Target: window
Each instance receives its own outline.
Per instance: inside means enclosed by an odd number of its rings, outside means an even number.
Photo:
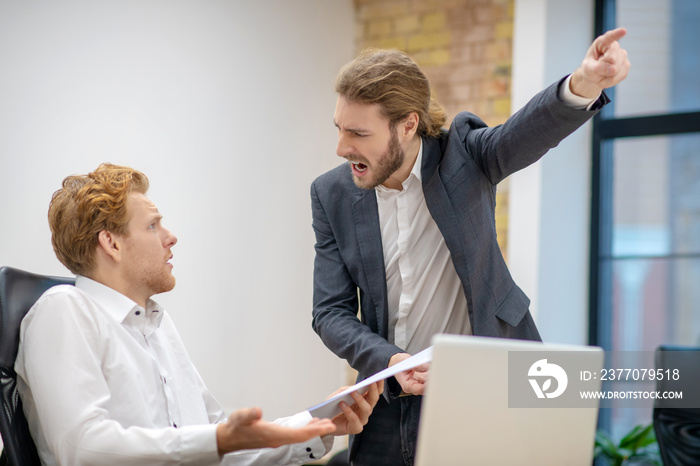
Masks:
[[[620,25],[628,28],[628,36],[622,40],[630,55],[632,70],[628,79],[612,90],[613,102],[594,121],[591,252],[590,341],[608,350],[653,351],[661,344],[700,346],[700,85],[700,53],[696,50],[700,39],[700,3],[696,0],[597,0],[596,5],[596,35]],[[651,406],[648,410],[624,408],[601,409],[601,425],[617,438],[636,424],[651,422]]]

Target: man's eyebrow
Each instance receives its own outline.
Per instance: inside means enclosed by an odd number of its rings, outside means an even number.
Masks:
[[[358,133],[369,133],[370,131],[366,129],[360,128],[344,128],[342,129],[349,132]],[[335,126],[339,129],[341,129],[339,125],[334,120],[334,126]]]

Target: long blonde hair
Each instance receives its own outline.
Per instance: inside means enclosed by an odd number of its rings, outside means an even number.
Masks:
[[[388,117],[392,128],[414,111],[419,116],[418,135],[430,137],[438,136],[447,119],[444,108],[432,98],[428,79],[415,62],[407,55],[401,51],[380,49],[366,49],[355,59],[342,68],[336,80],[335,91],[349,101],[379,105],[384,116]]]

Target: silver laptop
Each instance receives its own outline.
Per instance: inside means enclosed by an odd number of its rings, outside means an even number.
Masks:
[[[556,465],[572,465],[591,466],[598,412],[598,401],[594,399],[581,400],[579,390],[600,391],[600,381],[582,374],[599,374],[605,360],[602,348],[456,335],[436,335],[433,339],[433,357],[421,413],[418,438],[416,466],[453,465],[501,466]]]

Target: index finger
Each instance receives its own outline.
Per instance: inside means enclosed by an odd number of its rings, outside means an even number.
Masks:
[[[379,380],[381,381],[378,381],[376,385],[377,385],[377,389],[378,393],[382,393],[383,392],[385,383],[384,380]]]
[[[380,380],[373,384],[373,390],[369,390],[365,395],[370,403],[375,404],[378,400],[379,397],[382,393],[384,389],[384,380]]]
[[[292,427],[273,425],[277,432],[269,432],[273,437],[272,442],[280,445],[287,444],[304,442],[313,438],[327,435],[334,432],[337,429],[330,419],[312,419],[307,425],[300,427]]]
[[[608,31],[599,37],[596,41],[598,50],[603,52],[614,42],[620,39],[625,36],[627,32],[625,28],[621,27]]]
[[[412,370],[415,372],[428,372],[430,367],[430,363],[423,363],[411,369]]]
[[[326,399],[329,399],[351,387],[347,386],[344,386],[339,388],[338,389],[326,397]]]

